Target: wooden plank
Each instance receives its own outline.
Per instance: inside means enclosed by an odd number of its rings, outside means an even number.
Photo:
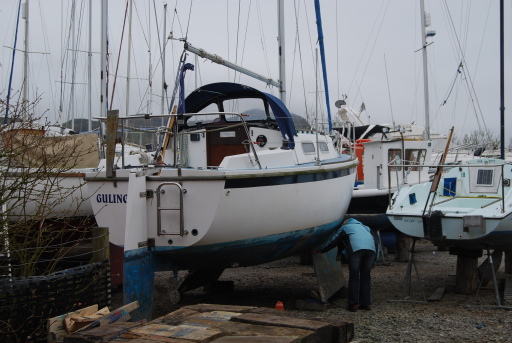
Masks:
[[[130,312],[139,307],[139,305],[137,301],[130,303],[119,308],[113,311],[104,317],[95,321],[87,326],[79,330],[80,331],[90,330],[91,329],[100,326],[110,324],[117,321],[121,322],[127,320]]]
[[[186,340],[179,339],[175,339],[163,337],[141,337],[143,338],[131,339],[126,341],[126,343],[159,343],[163,342],[168,343],[191,343],[190,341]]]
[[[258,307],[246,306],[229,305],[213,304],[194,304],[196,305],[191,305],[183,307],[183,308],[199,312],[223,311],[234,312],[238,312],[243,313],[248,312],[257,308]]]
[[[233,317],[241,315],[241,313],[234,312],[220,311],[214,311],[210,312],[206,312],[199,314],[195,316],[188,317],[182,324],[201,327],[206,329],[220,322],[228,321]]]
[[[205,343],[210,342],[217,338],[223,336],[222,332],[215,330],[208,330],[198,327],[187,325],[182,325],[174,326],[158,324],[149,324],[145,326],[131,330],[131,333],[148,335],[149,337],[156,336],[160,336],[172,338],[186,339],[187,340],[200,343]]]
[[[102,341],[111,340],[121,336],[125,332],[129,331],[136,327],[142,326],[145,323],[141,321],[142,322],[129,322],[113,323],[109,325],[97,327],[90,330],[75,333],[70,336],[64,338],[64,343],[82,343],[89,342],[94,343],[100,340]]]
[[[64,320],[68,314],[74,314],[81,315],[87,313],[95,313],[98,309],[98,304],[92,305],[88,307],[80,309],[79,310],[48,319],[47,323],[48,331],[48,335],[47,339],[49,343],[51,343],[61,339],[69,334],[66,329]]]
[[[443,297],[445,291],[445,287],[439,287],[431,294],[427,300],[427,301],[431,302],[438,301]]]
[[[252,324],[256,324],[272,326],[280,326],[310,330],[317,333],[319,342],[331,342],[333,335],[333,327],[329,323],[307,319],[270,315],[266,315],[251,313],[247,313],[233,318],[230,320]]]
[[[264,336],[287,337],[295,337],[299,338],[298,342],[303,343],[319,343],[317,342],[328,343],[332,341],[320,341],[317,334],[314,331],[297,328],[284,327],[278,326],[269,326],[253,324],[249,324],[232,321],[218,323],[210,328],[224,332],[224,337],[234,336],[238,337],[239,336],[243,337],[248,336]]]
[[[230,337],[222,337],[214,341],[214,343],[238,343],[242,342],[247,343],[300,343],[300,339],[296,337],[282,336],[232,336]]]
[[[292,317],[299,318],[316,320],[328,323],[332,325],[333,329],[333,335],[332,342],[349,342],[353,339],[354,335],[354,323],[350,321],[336,320],[338,319],[320,318],[316,319],[314,318],[306,317],[303,315],[297,314],[293,312],[278,311],[272,308],[260,307],[261,308],[256,308],[250,311],[250,313],[255,313],[265,315],[272,315]]]
[[[137,334],[130,332],[126,333],[123,333],[120,337],[121,340],[127,340],[128,343],[137,343],[154,342],[177,343],[191,343],[191,341],[182,339],[178,339],[161,336],[150,335],[144,334]]]
[[[202,312],[200,312],[183,307],[166,315],[156,319],[150,322],[152,324],[178,325],[184,323],[188,317],[190,317],[198,314]]]

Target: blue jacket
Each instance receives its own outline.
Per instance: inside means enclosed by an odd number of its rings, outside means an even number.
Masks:
[[[360,250],[364,249],[369,250],[376,252],[374,239],[370,231],[371,229],[355,219],[350,218],[341,228],[341,232],[345,232],[349,237],[350,243],[354,252]]]
[[[374,251],[377,258],[378,252],[376,249],[376,243],[372,234],[371,229],[355,219],[350,218],[338,230],[331,238],[318,249],[321,252],[325,252],[340,244],[348,236],[351,248],[353,252],[364,249]],[[347,255],[346,247],[342,252],[346,257]]]

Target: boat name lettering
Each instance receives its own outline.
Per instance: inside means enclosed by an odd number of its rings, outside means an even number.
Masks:
[[[96,201],[99,203],[127,203],[127,194],[97,194],[96,197]]]
[[[223,138],[227,138],[236,137],[236,133],[233,131],[226,131],[224,132],[220,132],[220,137]]]

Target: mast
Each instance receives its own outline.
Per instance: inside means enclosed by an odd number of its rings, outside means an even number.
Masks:
[[[285,48],[284,11],[284,0],[278,0],[278,45],[279,61],[279,65],[280,99],[286,106],[286,84],[285,55]]]
[[[323,77],[324,83],[326,102],[328,116],[328,120],[329,132],[333,131],[332,130],[332,125],[330,107],[329,95],[328,90],[328,84],[326,68],[325,55],[323,36],[322,23],[321,18],[320,5],[319,0],[315,0],[315,8],[317,24],[318,37],[318,41],[320,46],[320,51],[322,66]]]
[[[166,55],[166,25],[167,9],[167,5],[168,4],[164,3],[164,10],[163,31],[163,36],[162,38],[163,42],[162,61],[162,80],[161,101],[161,113],[166,113],[165,108],[165,87],[166,89],[165,81],[165,77]],[[163,127],[163,122],[164,120],[162,117],[162,125]]]
[[[100,59],[101,73],[100,77],[101,79],[101,90],[100,101],[101,105],[100,110],[101,117],[106,117],[107,107],[107,100],[108,102],[106,82],[107,78],[106,70],[107,56],[107,43],[108,45],[107,36],[107,29],[108,7],[108,0],[101,0],[101,4],[102,8],[101,13],[101,55]]]
[[[92,1],[89,1],[89,10],[88,25],[89,23],[88,32],[89,37],[88,44],[88,131],[90,132],[92,129],[92,70],[91,66],[92,58]]]
[[[500,147],[501,145],[500,151],[501,159],[505,160],[505,118],[504,85],[504,1],[500,0],[500,125]]]
[[[21,6],[21,0],[19,0],[16,21],[16,27],[14,41],[13,51],[12,53],[11,68],[7,93],[6,106],[5,105],[6,110],[4,119],[3,124],[7,124],[9,115],[9,105],[10,101],[13,75],[14,67],[15,55],[16,51],[18,34],[19,22]]]
[[[29,0],[26,0],[23,9],[24,9],[22,18],[25,20],[25,27],[24,58],[23,82],[23,96],[22,103],[25,103],[25,106],[28,106],[28,91],[29,85],[28,78],[27,73],[28,75],[28,62],[29,40]]]
[[[76,72],[76,59],[77,55],[76,44],[76,17],[75,19],[76,11],[76,0],[73,0],[71,9],[72,37],[72,77],[70,95],[70,113],[68,113],[68,118],[71,117],[71,129],[75,131],[75,123],[74,102],[74,91]]]
[[[427,22],[426,18],[427,14],[424,9],[424,0],[420,0],[421,22],[422,46],[423,62],[424,84],[424,91],[425,113],[425,128],[426,136],[427,140],[430,140],[430,134],[429,111],[429,98],[428,77],[427,54],[426,48],[427,46],[426,37],[427,37],[425,28],[430,25],[430,20]]]
[[[128,41],[127,67],[126,100],[126,106],[125,114],[126,116],[130,115],[129,111],[130,91],[130,78],[131,60],[131,56],[132,34],[132,10],[133,0],[130,0],[129,7],[129,20]]]
[[[152,113],[152,69],[151,48],[151,0],[149,0],[148,3],[148,44],[149,62],[149,66],[148,77],[149,85],[148,106],[147,113],[150,114]]]

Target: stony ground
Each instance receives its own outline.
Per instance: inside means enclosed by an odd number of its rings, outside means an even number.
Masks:
[[[233,304],[263,307],[274,307],[277,301],[283,301],[285,310],[314,318],[334,318],[354,322],[355,332],[354,342],[512,342],[512,311],[492,307],[496,304],[492,282],[487,286],[482,288],[477,295],[460,295],[453,292],[455,282],[456,258],[445,251],[438,251],[436,247],[426,242],[421,242],[417,244],[416,265],[420,279],[413,273],[411,291],[402,291],[402,284],[407,268],[407,263],[393,261],[393,255],[386,256],[386,260],[391,262],[387,265],[377,265],[372,272],[372,293],[373,303],[371,311],[358,311],[354,313],[346,311],[346,299],[331,300],[324,310],[312,311],[297,310],[295,305],[297,300],[306,300],[312,303],[311,292],[319,289],[312,265],[300,265],[298,257],[283,260],[255,267],[226,270],[220,280],[234,282],[234,290],[222,292],[207,292],[203,288],[183,294],[179,304],[174,306],[170,304],[168,292],[169,288],[168,283],[169,273],[158,273],[155,282],[153,319],[175,310],[181,306],[199,303]],[[438,287],[445,287],[446,292],[441,300],[436,302],[424,302]],[[121,306],[122,295],[118,293],[113,295],[112,308]],[[498,272],[499,284],[505,276],[502,266]],[[342,265],[346,279],[348,276],[347,265]]]

